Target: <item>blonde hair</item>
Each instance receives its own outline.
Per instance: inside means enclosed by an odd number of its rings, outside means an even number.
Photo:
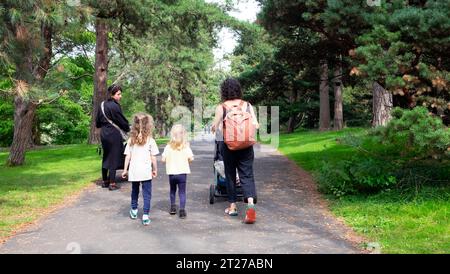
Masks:
[[[177,150],[181,150],[189,146],[189,144],[187,138],[187,132],[185,128],[180,124],[176,124],[171,128],[170,135],[170,139],[169,144],[171,148]]]
[[[144,113],[138,113],[136,114],[135,114],[133,119],[133,123],[130,134],[130,139],[131,145],[137,144],[138,145],[144,145],[149,137],[152,137],[152,135],[154,124],[153,118],[151,115]]]

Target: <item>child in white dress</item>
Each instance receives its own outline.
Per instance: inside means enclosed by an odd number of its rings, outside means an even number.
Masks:
[[[144,202],[143,210],[142,223],[145,225],[149,225],[151,221],[149,217],[151,203],[152,187],[152,179],[157,176],[157,162],[155,156],[159,154],[159,150],[155,141],[152,137],[153,123],[153,119],[150,115],[143,113],[139,113],[134,116],[133,126],[131,130],[130,137],[126,146],[124,154],[126,155],[124,169],[122,176],[125,179],[128,175],[128,180],[132,183],[130,218],[137,219],[138,209],[138,201],[140,186],[142,184],[143,204]]]

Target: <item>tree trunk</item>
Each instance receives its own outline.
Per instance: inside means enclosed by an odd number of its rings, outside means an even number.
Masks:
[[[288,121],[287,133],[293,133],[295,129],[297,120],[297,114],[292,112]],[[291,106],[295,104],[297,101],[297,91],[293,88],[291,88],[291,90],[289,100]]]
[[[35,113],[37,105],[32,102],[26,101],[20,96],[18,94],[14,99],[14,103],[15,107],[14,112],[14,130],[13,141],[11,146],[8,160],[7,165],[11,166],[15,166],[22,165],[25,159],[25,152],[30,140],[30,133],[32,132],[33,120]]]
[[[107,89],[108,56],[108,30],[106,20],[101,18],[97,18],[95,28],[96,26],[96,39],[95,62],[94,85],[93,108],[92,106],[91,120],[90,133],[88,143],[91,144],[98,144],[100,139],[99,135],[99,131],[96,127],[96,117],[100,107],[101,102],[108,98]]]
[[[392,94],[381,86],[378,82],[373,82],[373,117],[372,124],[374,127],[379,126],[384,126],[390,121],[391,117],[391,111],[393,107],[393,99]]]
[[[16,76],[17,80],[16,93],[14,99],[14,131],[13,140],[7,162],[7,165],[12,166],[22,165],[25,160],[25,154],[27,147],[33,146],[33,124],[35,120],[35,115],[38,103],[25,99],[30,85],[38,83],[44,79],[48,72],[52,56],[52,40],[53,30],[52,26],[44,23],[41,26],[41,38],[44,44],[36,65],[33,59],[33,43],[27,41],[22,46],[24,47],[23,54],[16,63]],[[8,25],[13,32],[17,35],[17,28],[13,25]]]
[[[36,80],[40,80],[44,79],[51,65],[51,59],[53,55],[52,49],[52,45],[53,27],[42,22],[41,27],[41,32],[42,38],[44,42],[44,46],[42,54],[38,64],[34,69],[33,74]]]
[[[320,67],[321,70],[320,75],[320,109],[319,126],[319,130],[322,131],[329,130],[330,126],[330,108],[329,95],[328,72],[328,65],[326,60],[320,60]]]
[[[342,64],[338,63],[334,71],[334,95],[335,99],[334,108],[334,121],[333,126],[334,130],[341,130],[343,127],[343,98],[342,71]]]
[[[293,133],[295,129],[296,123],[296,118],[293,114],[289,119],[288,122],[287,133]]]

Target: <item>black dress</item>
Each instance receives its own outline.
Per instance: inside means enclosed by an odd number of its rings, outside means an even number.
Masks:
[[[107,121],[102,112],[101,107],[99,107],[99,111],[97,115],[96,123],[96,127],[101,129],[101,141],[103,149],[103,155],[102,168],[112,170],[121,169],[123,166],[123,147],[124,149],[123,141],[124,141],[118,129],[116,128]],[[125,132],[129,132],[130,128],[128,120],[123,115],[120,105],[113,99],[107,99],[104,104],[104,111],[107,117]]]

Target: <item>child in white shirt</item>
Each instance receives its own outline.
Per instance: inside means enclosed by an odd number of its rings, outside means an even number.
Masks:
[[[157,164],[155,156],[159,154],[159,150],[155,141],[152,137],[153,123],[153,119],[150,115],[143,113],[139,113],[134,116],[134,120],[129,139],[126,146],[124,154],[126,155],[124,169],[122,176],[125,179],[128,175],[128,180],[132,182],[131,203],[130,217],[133,219],[137,219],[138,207],[139,187],[142,185],[143,203],[144,201],[142,223],[148,226],[151,222],[149,218],[152,187],[152,179],[157,176]]]
[[[187,214],[185,209],[186,201],[186,190],[187,174],[190,174],[190,170],[189,163],[194,160],[194,156],[187,140],[187,133],[182,125],[177,124],[172,127],[170,135],[170,141],[166,146],[162,155],[162,161],[166,163],[166,171],[169,176],[170,190],[170,201],[171,205],[169,213],[174,216],[177,212],[175,201],[177,188],[178,188],[180,203],[179,218],[185,218]]]

